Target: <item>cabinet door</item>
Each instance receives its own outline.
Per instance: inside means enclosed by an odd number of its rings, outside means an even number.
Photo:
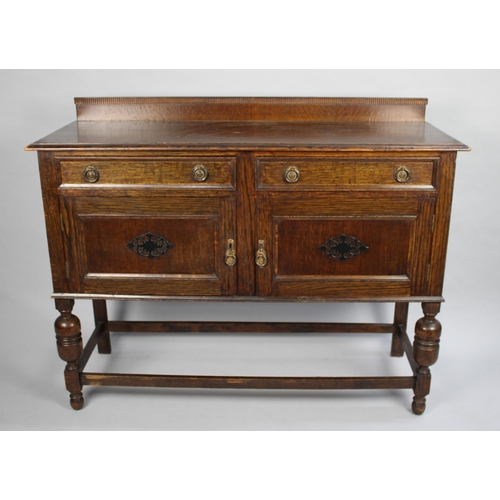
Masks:
[[[258,239],[262,240],[267,254],[267,265],[261,268],[256,267],[258,295],[283,297],[362,298],[389,298],[425,295],[429,263],[434,199],[429,196],[420,198],[391,196],[378,198],[361,194],[343,193],[327,196],[320,194],[313,196],[302,193],[301,197],[291,196],[262,197],[258,202]]]
[[[68,269],[71,292],[125,295],[193,296],[214,296],[234,293],[235,279],[235,269],[225,264],[225,254],[229,239],[234,239],[234,198],[197,195],[196,197],[165,196],[105,197],[79,196],[62,198],[63,223],[66,236],[68,259],[72,264]]]

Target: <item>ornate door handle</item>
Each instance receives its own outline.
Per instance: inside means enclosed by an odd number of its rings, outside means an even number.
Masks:
[[[236,253],[234,247],[234,240],[232,239],[228,239],[227,250],[225,254],[225,261],[226,265],[230,266],[234,266],[235,265],[237,260]]]
[[[262,268],[266,266],[267,262],[267,255],[264,246],[264,240],[259,240],[258,243],[258,249],[256,253],[256,257],[255,261],[258,266]]]

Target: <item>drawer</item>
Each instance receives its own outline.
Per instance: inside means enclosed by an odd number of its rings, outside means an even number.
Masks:
[[[153,185],[178,188],[189,187],[233,188],[234,184],[235,158],[230,158],[198,157],[194,158],[165,158],[137,159],[133,158],[123,159],[97,158],[73,159],[60,159],[62,185],[78,185],[90,187],[112,185]]]
[[[257,159],[257,188],[290,189],[303,188],[338,189],[343,187],[347,189],[360,188],[431,188],[433,180],[434,160],[430,159],[420,160],[411,159],[377,160],[357,159],[283,158],[263,159]]]

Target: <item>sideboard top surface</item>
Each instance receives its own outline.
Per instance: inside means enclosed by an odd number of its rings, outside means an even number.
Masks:
[[[425,107],[428,99],[387,98],[76,98],[77,120],[28,146],[26,150],[95,149],[158,149],[162,150],[193,149],[243,150],[248,149],[283,150],[367,151],[414,150],[470,150],[467,146],[444,133],[425,121]]]

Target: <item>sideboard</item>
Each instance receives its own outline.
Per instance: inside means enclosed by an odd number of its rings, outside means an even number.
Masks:
[[[55,305],[60,314],[54,325],[59,356],[67,363],[64,374],[71,405],[76,411],[84,406],[83,386],[124,386],[271,389],[413,389],[412,411],[423,414],[431,380],[430,368],[437,360],[442,326],[435,316],[440,312],[457,151],[470,149],[425,121],[426,98],[223,98],[133,97],[129,98],[75,98],[77,120],[25,148],[29,151],[37,151],[52,275]],[[386,333],[392,336],[390,355],[408,357],[409,376],[332,377],[208,376],[164,374],[92,373],[84,370],[95,347],[101,355],[111,353],[111,332],[167,332],[354,333]],[[388,302],[396,304],[393,323],[194,322],[120,321],[108,318],[106,300],[126,300]],[[92,299],[96,327],[83,347],[80,320],[72,312],[75,300]],[[422,303],[423,317],[416,322],[413,343],[407,333],[408,307],[411,302]]]

